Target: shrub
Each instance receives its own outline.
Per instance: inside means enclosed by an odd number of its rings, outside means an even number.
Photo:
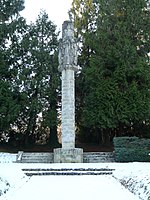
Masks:
[[[150,139],[141,139],[137,137],[115,137],[113,141],[114,143],[115,153],[116,157],[116,161],[119,162],[150,162]]]

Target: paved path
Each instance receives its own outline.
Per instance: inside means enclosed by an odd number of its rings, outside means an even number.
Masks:
[[[131,193],[126,189],[118,182],[111,176],[98,176],[94,175],[96,176],[34,176],[21,188],[12,195],[11,196],[7,196],[6,200],[62,200],[117,200],[139,200],[139,198]]]

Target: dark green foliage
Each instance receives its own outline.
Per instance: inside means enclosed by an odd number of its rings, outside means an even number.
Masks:
[[[137,130],[140,125],[146,129],[146,126],[143,126],[144,122],[148,127],[150,116],[150,71],[148,54],[150,51],[150,42],[149,38],[150,32],[150,13],[147,2],[146,0],[132,1],[124,0],[126,1],[116,0],[111,1],[99,0],[94,3],[95,14],[92,10],[91,16],[87,15],[86,23],[89,31],[79,30],[83,38],[80,60],[83,69],[81,74],[78,78],[79,83],[77,83],[77,116],[80,116],[77,120],[80,126],[86,127],[94,132],[98,130],[100,134],[109,131],[112,135],[118,133],[123,135],[128,128],[128,133],[135,135],[138,131],[134,134],[133,130]],[[138,135],[144,134],[141,127],[141,131]],[[84,49],[88,49],[88,51],[84,51]],[[80,23],[79,18],[77,22]],[[77,30],[79,25],[78,23]]]
[[[130,148],[116,148],[115,151],[116,161],[119,162],[150,162],[150,157],[149,152],[150,152],[149,150],[140,148],[138,149],[134,148],[136,149]]]
[[[57,90],[58,90],[59,78],[57,70],[58,63],[57,60],[57,51],[58,43],[57,39],[56,26],[48,19],[48,15],[43,11],[42,11],[34,24],[32,23],[27,27],[27,31],[23,36],[20,45],[21,65],[19,65],[18,78],[19,85],[21,96],[23,96],[22,109],[19,117],[15,124],[19,127],[24,123],[24,128],[19,131],[25,136],[24,144],[33,143],[41,138],[41,135],[46,134],[45,129],[51,129],[50,132],[53,133],[54,131],[56,136],[57,120],[57,100],[58,95]],[[40,112],[42,114],[42,118],[39,121],[39,117]]]
[[[114,143],[116,159],[117,162],[150,162],[150,139],[145,139],[143,138],[141,139],[137,137],[117,137],[113,139]]]
[[[24,9],[24,0],[1,0],[0,5],[1,9],[1,13],[0,17],[2,21],[7,21],[11,18],[12,18],[17,15],[20,14],[18,13]]]
[[[113,140],[114,144],[116,148],[139,148],[139,146],[146,147],[148,149],[150,149],[150,139],[141,138],[135,137],[115,137]]]
[[[10,128],[10,124],[14,122],[14,120],[16,120],[18,114],[21,106],[17,105],[17,98],[16,98],[14,93],[11,91],[10,86],[8,82],[4,82],[2,79],[0,82],[0,131],[8,130]]]
[[[59,82],[59,75],[57,69],[58,66],[57,55],[58,40],[57,39],[58,33],[56,33],[56,26],[48,19],[48,15],[42,10],[35,23],[27,25],[25,20],[18,14],[23,8],[23,0],[8,0],[4,1],[2,0],[0,4],[1,13],[0,16],[0,136],[5,135],[9,136],[9,142],[12,143],[23,145],[33,144],[43,136],[49,137],[49,132],[54,144],[57,143],[57,117]],[[38,115],[42,113],[42,119]]]
[[[3,132],[8,131],[11,125],[16,119],[19,113],[20,107],[18,104],[18,98],[15,86],[15,80],[17,73],[17,69],[15,65],[13,67],[14,61],[18,59],[18,57],[14,57],[12,45],[16,44],[15,43],[15,38],[19,38],[20,33],[23,32],[24,28],[24,20],[21,16],[20,18],[19,12],[23,10],[24,6],[24,1],[22,0],[2,0],[0,3],[0,11],[1,9],[0,18],[0,137]]]
[[[150,115],[150,109],[149,105],[150,95],[149,93],[150,79],[147,75],[150,75],[150,69],[146,57],[149,51],[148,45],[150,40],[147,37],[148,31],[144,24],[150,20],[144,16],[147,15],[142,10],[145,5],[143,0],[135,5],[131,2],[129,8],[127,0],[122,6],[122,1],[114,1],[107,3],[108,2],[99,1],[100,10],[99,11],[97,21],[97,30],[87,35],[87,41],[93,52],[90,59],[90,65],[85,68],[85,83],[87,93],[85,99],[85,106],[83,114],[84,124],[98,126],[102,128],[114,128],[118,127],[119,123],[128,125],[132,122],[134,122],[148,119]],[[135,15],[139,15],[140,21],[135,20]],[[140,33],[143,39],[137,37]],[[121,17],[118,12],[122,12]],[[139,31],[143,30],[142,35]],[[119,10],[123,7],[123,11]]]

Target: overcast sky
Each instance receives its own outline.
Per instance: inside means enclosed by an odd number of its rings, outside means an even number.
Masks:
[[[69,10],[71,6],[72,0],[25,0],[25,10],[20,13],[26,18],[28,22],[33,21],[33,23],[40,12],[40,9],[44,9],[49,16],[49,19],[55,23],[58,27],[58,31],[59,29],[60,31],[63,21],[70,19],[68,17],[68,10]]]

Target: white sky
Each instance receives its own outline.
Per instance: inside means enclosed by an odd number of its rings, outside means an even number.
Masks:
[[[55,23],[53,24],[56,24],[59,31],[61,28],[62,24],[64,21],[69,19],[68,14],[68,10],[69,10],[71,6],[72,0],[25,0],[25,9],[21,13],[27,20],[27,22],[33,21],[34,22],[40,12],[40,9],[44,9],[49,16],[49,19]]]

